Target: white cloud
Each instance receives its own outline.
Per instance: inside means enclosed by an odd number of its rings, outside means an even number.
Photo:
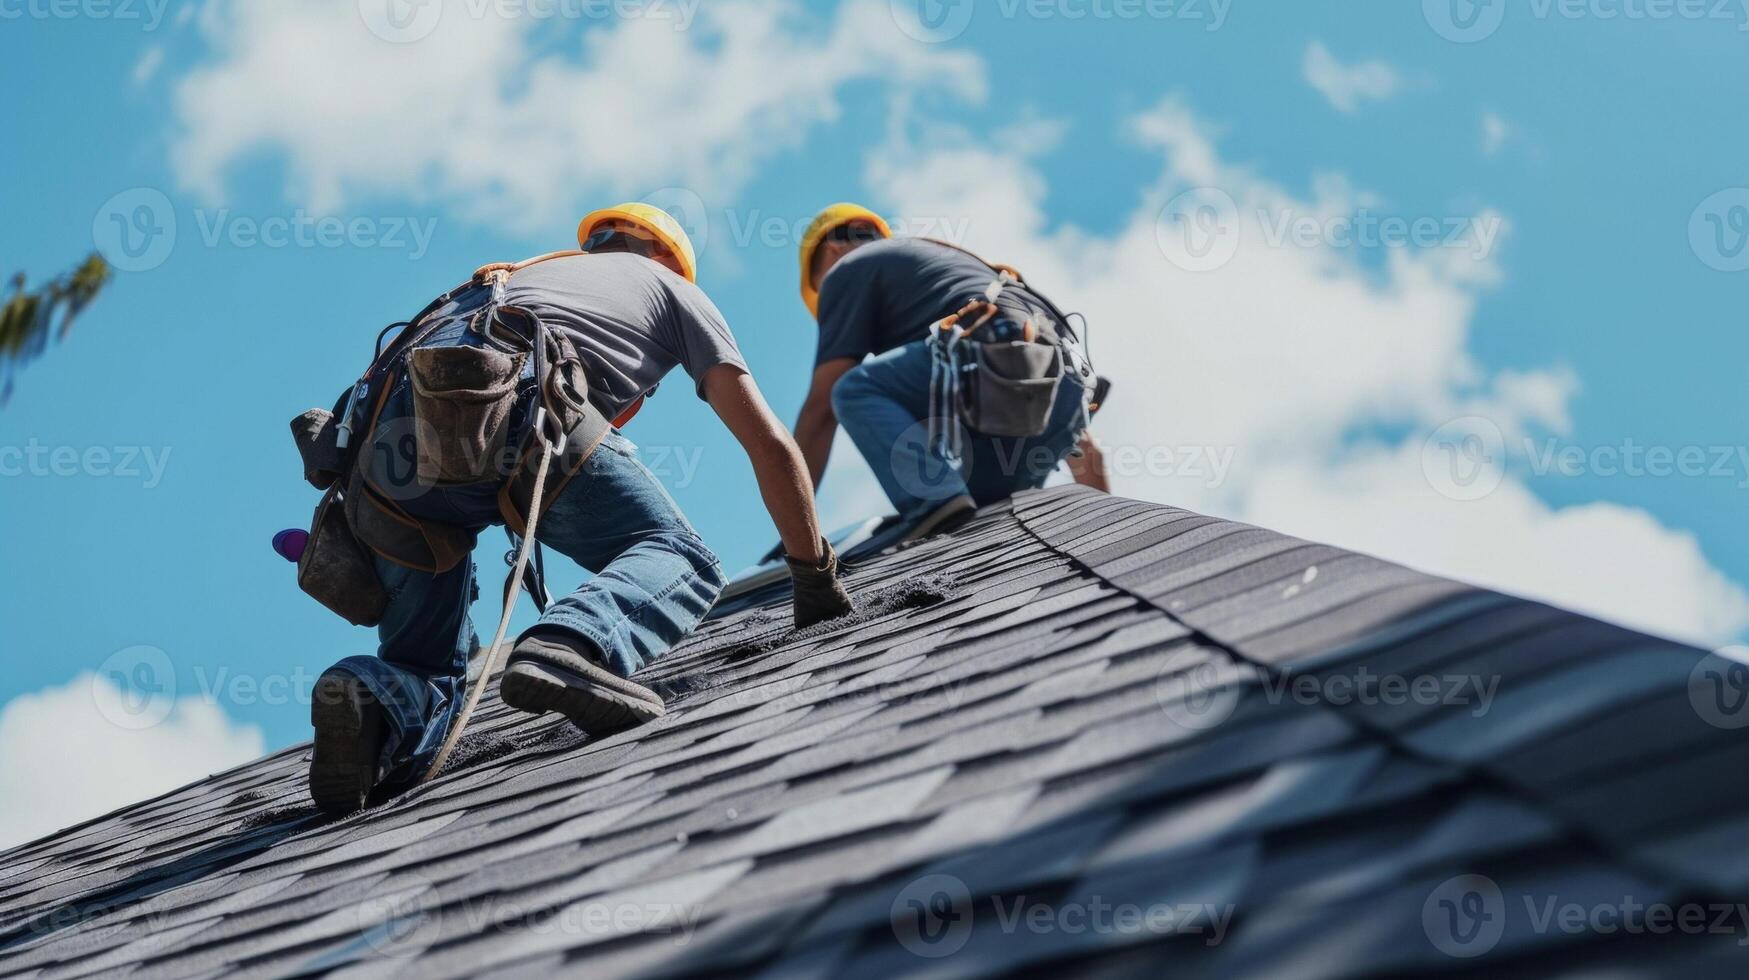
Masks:
[[[1540,500],[1522,482],[1509,478],[1488,495],[1473,501],[1453,501],[1430,492],[1419,444],[1351,452],[1327,465],[1289,459],[1254,472],[1246,497],[1246,519],[1288,533],[1336,542],[1358,551],[1391,557],[1465,581],[1531,597],[1650,632],[1704,644],[1722,643],[1738,637],[1749,623],[1749,596],[1710,564],[1692,535],[1664,527],[1644,510],[1603,502],[1555,509]]]
[[[1402,78],[1396,69],[1387,62],[1376,60],[1350,64],[1341,63],[1322,42],[1313,41],[1309,46],[1303,60],[1304,79],[1324,96],[1335,108],[1344,113],[1355,113],[1364,102],[1388,100],[1398,93],[1402,85]]]
[[[1179,100],[1169,99],[1132,120],[1133,135],[1162,152],[1162,170],[1127,219],[1109,236],[1049,223],[1040,205],[1048,189],[1033,160],[969,137],[912,143],[901,135],[867,163],[867,182],[895,212],[950,215],[966,224],[966,244],[993,260],[1013,263],[1064,307],[1088,314],[1094,359],[1116,386],[1096,429],[1113,467],[1116,492],[1243,520],[1369,552],[1427,570],[1554,601],[1614,621],[1698,641],[1727,642],[1749,628],[1749,595],[1709,564],[1690,534],[1664,527],[1644,511],[1606,503],[1552,509],[1512,475],[1481,501],[1443,496],[1420,462],[1426,435],[1453,418],[1485,415],[1514,446],[1529,432],[1567,433],[1579,379],[1564,367],[1487,372],[1472,355],[1468,337],[1479,294],[1502,275],[1492,252],[1434,247],[1377,249],[1273,244],[1266,228],[1285,213],[1331,219],[1377,203],[1339,179],[1323,179],[1310,202],[1221,158],[1208,127]],[[1168,206],[1189,190],[1212,187],[1231,197],[1232,211],[1217,216],[1235,249],[1230,260],[1211,271],[1191,272],[1165,259],[1164,243],[1181,230]],[[1166,472],[1156,451],[1176,447],[1175,466],[1203,447],[1193,472]],[[1225,480],[1213,479],[1219,458],[1232,462]]]
[[[233,724],[221,708],[196,696],[168,704],[168,716],[156,724],[139,727],[115,722],[141,717],[137,707],[111,680],[84,672],[66,685],[18,697],[0,707],[0,801],[0,848],[14,846],[260,757],[265,752],[263,733],[255,726]]]
[[[132,83],[137,87],[143,87],[154,78],[164,62],[165,52],[162,45],[154,45],[146,49],[133,68],[131,74]]]
[[[180,132],[172,154],[181,181],[211,198],[221,197],[225,173],[253,152],[284,154],[294,197],[317,211],[330,211],[362,194],[387,193],[448,204],[467,215],[526,229],[594,200],[680,184],[709,199],[730,195],[768,158],[800,145],[810,128],[838,118],[837,90],[858,80],[878,80],[897,90],[925,88],[975,102],[984,96],[983,64],[976,56],[917,44],[899,32],[884,1],[860,0],[841,7],[830,25],[817,24],[792,4],[733,0],[703,5],[690,25],[653,15],[589,23],[568,51],[556,50],[576,36],[562,20],[490,13],[504,6],[447,0],[432,33],[412,43],[390,44],[367,30],[357,0],[288,3],[218,0],[204,11],[200,27],[214,57],[182,78],[175,93]],[[649,10],[679,12],[687,5],[662,4]]]
[[[1489,157],[1497,156],[1503,149],[1513,134],[1512,126],[1499,115],[1490,112],[1484,114],[1482,118],[1482,152]]]

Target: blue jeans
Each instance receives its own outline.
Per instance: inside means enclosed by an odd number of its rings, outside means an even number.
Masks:
[[[604,441],[546,511],[537,527],[537,539],[595,574],[579,588],[548,607],[536,627],[558,627],[586,637],[601,651],[606,666],[622,677],[659,658],[699,624],[727,583],[717,558],[701,540],[656,478],[638,459],[634,445],[615,432]],[[334,667],[360,678],[384,707],[389,730],[382,759],[390,785],[417,779],[435,756],[462,701],[469,658],[479,642],[467,611],[478,593],[470,560],[440,575],[415,571],[378,558],[376,567],[390,597],[379,631],[378,655],[348,657]],[[500,522],[494,485],[436,489],[408,507],[420,516],[480,530]]]
[[[918,516],[936,504],[960,495],[970,495],[980,506],[1002,500],[1021,490],[1040,487],[1080,439],[1083,387],[1069,377],[1062,384],[1045,434],[1023,440],[966,433],[965,450],[957,466],[929,447],[926,435],[932,359],[928,340],[920,340],[872,358],[847,372],[837,383],[831,396],[837,418],[867,461],[890,501],[904,517]]]

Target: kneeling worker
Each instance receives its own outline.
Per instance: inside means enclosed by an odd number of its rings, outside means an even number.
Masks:
[[[695,256],[684,231],[665,211],[631,203],[590,214],[579,227],[580,251],[484,268],[407,324],[332,414],[316,410],[293,422],[312,482],[328,490],[298,572],[302,587],[355,623],[378,626],[378,654],[348,657],[321,675],[312,708],[315,741],[309,788],[318,807],[333,814],[357,810],[378,784],[394,790],[415,783],[431,768],[464,699],[470,656],[479,643],[467,611],[477,592],[470,556],[479,532],[497,523],[552,547],[594,573],[580,588],[548,606],[510,653],[499,691],[505,704],[527,712],[559,711],[593,735],[644,723],[666,712],[660,696],[628,678],[695,629],[725,586],[721,565],[618,429],[671,369],[679,365],[747,453],[792,568],[795,622],[802,627],[848,613],[852,606],[837,580],[835,557],[820,532],[802,455],[761,395],[720,312],[694,283]]]
[[[1081,446],[1069,468],[1079,483],[1108,490],[1088,428],[1096,379],[1064,315],[1009,267],[995,266],[955,245],[923,238],[893,238],[885,220],[864,207],[843,202],[821,211],[803,235],[800,255],[801,295],[819,325],[813,382],[794,431],[817,486],[823,476],[837,426],[842,423],[899,513],[913,523],[912,537],[947,529],[978,507],[1022,490],[1041,486],[1063,458]]]

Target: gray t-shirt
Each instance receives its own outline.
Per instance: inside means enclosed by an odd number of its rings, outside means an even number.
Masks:
[[[648,258],[626,253],[604,253],[551,259],[516,272],[506,285],[505,302],[526,308],[549,323],[564,330],[575,343],[588,371],[592,402],[610,419],[618,415],[640,396],[652,389],[677,365],[685,369],[702,397],[705,371],[720,364],[747,367],[727,323],[713,302],[695,285]]]

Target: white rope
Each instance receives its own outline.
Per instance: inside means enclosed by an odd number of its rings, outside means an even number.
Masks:
[[[459,741],[495,668],[499,649],[504,640],[515,604],[522,590],[522,581],[531,550],[536,540],[536,528],[541,511],[544,487],[555,447],[546,441],[541,431],[542,419],[537,419],[535,427],[536,437],[541,441],[543,449],[533,490],[523,539],[512,573],[512,585],[507,593],[501,617],[493,641],[486,651],[481,669],[464,706],[451,727],[450,733],[419,784],[427,783],[440,773]]]

